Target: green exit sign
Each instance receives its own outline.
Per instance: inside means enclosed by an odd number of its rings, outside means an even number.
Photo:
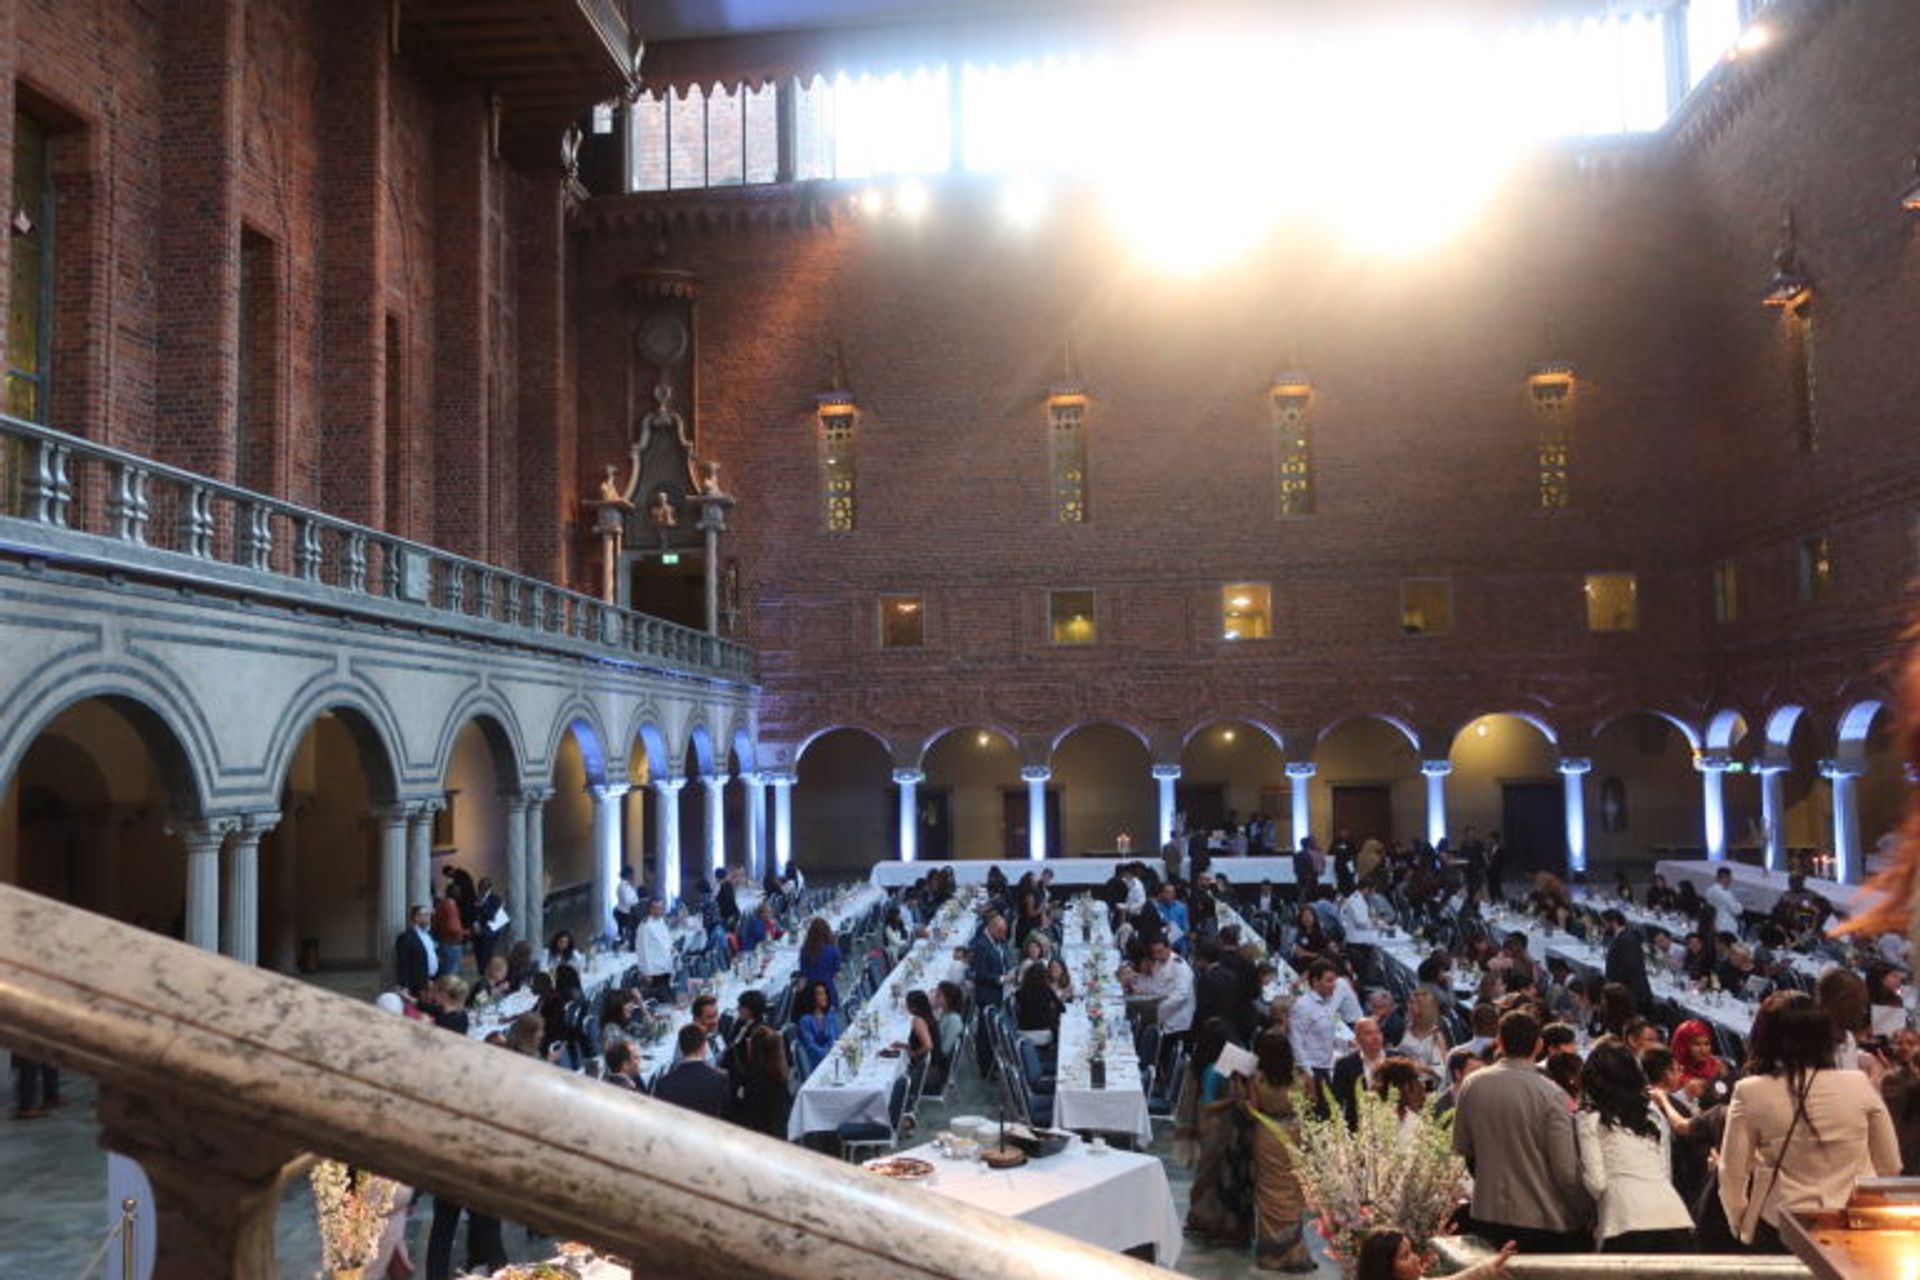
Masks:
[[[681,557],[676,553],[668,553],[661,556],[661,564],[664,566],[673,566],[679,563]]]

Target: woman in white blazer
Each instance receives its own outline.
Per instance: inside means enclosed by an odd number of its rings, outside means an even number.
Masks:
[[[1638,1253],[1679,1253],[1691,1248],[1692,1216],[1671,1181],[1671,1135],[1649,1096],[1648,1083],[1640,1063],[1624,1045],[1609,1041],[1596,1045],[1585,1062],[1582,1078],[1583,1108],[1577,1117],[1582,1179],[1597,1208],[1596,1234],[1603,1252]]]
[[[1785,1252],[1776,1229],[1783,1211],[1843,1208],[1856,1182],[1864,1176],[1898,1174],[1901,1162],[1894,1126],[1878,1090],[1861,1071],[1832,1068],[1832,1025],[1810,997],[1800,992],[1779,992],[1767,998],[1754,1022],[1747,1076],[1735,1086],[1726,1121],[1719,1176],[1720,1197],[1730,1226],[1740,1240],[1762,1252]]]

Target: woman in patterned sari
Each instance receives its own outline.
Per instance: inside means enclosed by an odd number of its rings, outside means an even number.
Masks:
[[[1252,1142],[1256,1219],[1255,1258],[1260,1269],[1300,1273],[1316,1270],[1304,1236],[1305,1201],[1289,1152],[1280,1135],[1297,1138],[1298,1120],[1295,1108],[1296,1067],[1290,1042],[1283,1028],[1271,1027],[1259,1034],[1254,1046],[1260,1067],[1250,1084],[1248,1105],[1262,1122],[1254,1126]]]
[[[1245,1248],[1251,1233],[1252,1193],[1250,1182],[1249,1130],[1254,1124],[1242,1108],[1247,1096],[1246,1078],[1221,1072],[1216,1062],[1228,1041],[1228,1023],[1218,1017],[1209,1019],[1197,1030],[1186,1088],[1192,1095],[1186,1100],[1197,1154],[1185,1225],[1186,1233],[1218,1245]]]

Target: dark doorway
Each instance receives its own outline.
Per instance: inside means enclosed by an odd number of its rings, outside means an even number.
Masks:
[[[1567,858],[1564,787],[1556,782],[1502,783],[1503,802],[1501,835],[1509,875],[1544,870],[1560,875],[1565,873]]]
[[[702,556],[682,553],[667,564],[667,557],[653,556],[631,560],[628,580],[630,607],[639,612],[696,629],[705,628],[705,595]]]
[[[917,858],[924,861],[945,861],[953,858],[953,839],[951,815],[951,792],[948,788],[930,789],[922,788],[917,795]],[[897,810],[897,789],[895,802]]]
[[[1005,834],[1003,858],[1023,860],[1029,858],[1028,791],[1023,787],[1018,789],[1008,788],[1003,791],[1003,830]],[[1049,858],[1057,858],[1061,853],[1061,792],[1055,788],[1047,788],[1044,802],[1047,833],[1045,854]]]
[[[1369,839],[1377,839],[1384,845],[1391,845],[1393,837],[1392,787],[1386,784],[1366,785],[1335,785],[1332,789],[1332,831],[1336,834],[1343,830],[1348,831],[1356,845],[1363,844]]]
[[[1226,810],[1225,799],[1226,788],[1223,784],[1176,783],[1175,792],[1176,810],[1184,815],[1188,831],[1210,832],[1224,827]]]

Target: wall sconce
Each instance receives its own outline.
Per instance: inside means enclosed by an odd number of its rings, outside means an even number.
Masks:
[[[1311,400],[1314,390],[1309,374],[1298,369],[1279,372],[1274,375],[1270,387],[1270,395],[1278,402],[1296,401],[1303,402]]]
[[[1911,164],[1913,172],[1908,184],[1901,196],[1902,208],[1911,213],[1920,214],[1920,150],[1912,156]]]
[[[1791,205],[1784,209],[1781,230],[1781,239],[1774,253],[1774,270],[1763,299],[1765,305],[1795,313],[1811,300],[1813,284],[1798,257],[1795,224]]]
[[[1529,395],[1539,404],[1562,401],[1571,396],[1577,381],[1576,371],[1572,365],[1564,362],[1547,362],[1534,366],[1528,375],[1527,384]]]
[[[1049,386],[1047,400],[1049,407],[1054,409],[1083,407],[1089,400],[1086,385],[1077,368],[1072,343],[1072,338],[1070,334],[1063,344],[1062,370],[1060,378]]]

